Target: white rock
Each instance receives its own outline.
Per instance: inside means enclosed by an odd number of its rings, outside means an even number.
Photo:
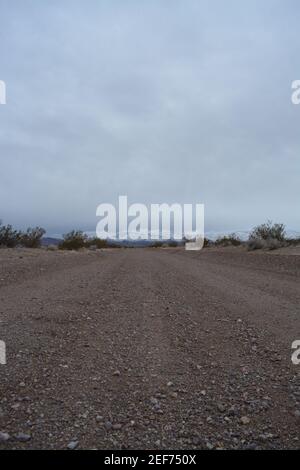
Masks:
[[[0,432],[0,442],[6,442],[10,439],[10,435],[7,433]]]
[[[78,441],[72,441],[68,444],[67,448],[70,450],[75,450],[77,447],[79,443]]]

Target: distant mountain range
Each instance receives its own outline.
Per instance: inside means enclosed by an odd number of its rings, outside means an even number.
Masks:
[[[41,245],[44,246],[54,245],[57,246],[62,240],[58,238],[47,237],[43,237],[41,241]]]

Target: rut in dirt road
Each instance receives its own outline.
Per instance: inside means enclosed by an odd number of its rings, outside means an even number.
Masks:
[[[19,252],[3,250],[1,254],[0,281],[0,339],[5,340],[8,351],[8,364],[0,367],[0,431],[11,436],[0,448],[66,448],[70,441],[78,443],[78,448],[122,449],[261,448],[299,448],[300,383],[299,368],[291,363],[291,343],[300,337],[299,309],[300,305],[300,257],[249,253],[236,250],[204,251],[200,253],[158,249],[118,249],[98,252],[67,253],[25,250]],[[20,442],[20,432],[27,436],[26,442]]]

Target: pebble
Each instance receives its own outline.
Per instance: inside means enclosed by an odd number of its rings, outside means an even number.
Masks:
[[[7,433],[0,432],[0,443],[6,442],[10,439],[10,435]]]
[[[70,450],[75,450],[77,447],[79,443],[78,441],[72,441],[68,444],[67,448]]]
[[[110,421],[106,421],[105,423],[105,427],[107,431],[111,430],[112,428],[112,423]]]
[[[116,370],[113,374],[113,376],[120,376],[121,374],[119,370]]]
[[[150,399],[150,403],[153,405],[158,405],[159,403],[158,399],[154,397],[151,397]]]
[[[31,440],[31,436],[29,434],[21,433],[20,433],[15,436],[18,441],[21,442],[29,442],[27,441]]]
[[[249,424],[251,420],[250,419],[250,418],[246,416],[242,416],[240,420],[243,425],[245,425]]]
[[[115,430],[121,430],[122,429],[122,425],[120,424],[114,424],[113,426],[112,424],[112,429]]]

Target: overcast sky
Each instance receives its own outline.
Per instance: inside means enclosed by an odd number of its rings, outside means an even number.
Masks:
[[[116,203],[119,195],[128,195],[129,202],[152,203],[205,203],[207,231],[245,230],[267,219],[283,222],[291,229],[300,231],[300,107],[291,104],[291,82],[300,78],[300,0],[146,0],[54,0],[41,2],[37,0],[0,0],[0,78],[7,84],[7,105],[0,105],[0,218],[21,228],[30,225],[43,225],[50,234],[64,232],[72,228],[92,230],[96,227],[96,206],[104,202]]]

